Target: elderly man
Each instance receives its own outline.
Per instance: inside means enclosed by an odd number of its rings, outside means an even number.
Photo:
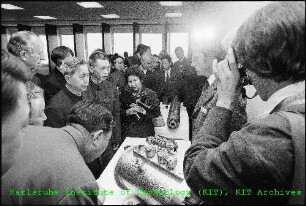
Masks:
[[[100,188],[91,172],[85,163],[89,163],[102,154],[107,146],[112,133],[113,119],[110,111],[100,104],[90,101],[85,100],[78,103],[73,107],[69,115],[68,121],[68,125],[60,129],[47,127],[29,126],[25,129],[25,136],[20,153],[16,158],[16,162],[11,169],[2,176],[1,181],[1,200],[3,205],[95,205],[101,203],[98,199],[99,195],[102,199],[106,191]]]
[[[186,182],[195,193],[199,194],[200,198],[207,204],[234,204],[281,205],[285,203],[304,205],[305,179],[305,2],[275,2],[268,5],[254,13],[239,29],[232,44],[233,48],[229,48],[226,59],[218,63],[214,60],[213,69],[218,81],[217,91],[218,95],[216,106],[210,110],[199,132],[193,138],[192,146],[186,151],[184,162],[184,171]],[[272,107],[266,108],[266,116],[254,122],[245,124],[240,130],[230,133],[229,131],[233,102],[237,101],[237,95],[241,90],[240,73],[243,68],[262,99],[269,102]],[[214,196],[208,196],[205,189],[213,189]],[[242,69],[238,70],[238,63],[242,65]]]
[[[20,31],[18,32],[13,34],[9,41],[7,45],[7,50],[14,55],[22,59],[25,63],[28,68],[28,71],[30,76],[30,80],[34,82],[38,86],[42,87],[42,84],[37,76],[35,76],[36,74],[41,61],[43,58],[43,47],[44,49],[43,43],[38,35],[33,32],[29,31]]]
[[[152,53],[146,52],[142,54],[141,59],[141,63],[140,67],[141,69],[144,73],[143,83],[145,87],[150,89],[154,89],[155,79],[155,75],[156,73],[153,68],[154,68],[153,59],[154,61]]]
[[[17,155],[21,145],[22,136],[24,135],[24,128],[28,125],[29,119],[29,105],[27,99],[26,87],[27,75],[27,69],[25,64],[19,59],[15,57],[9,53],[1,49],[1,85],[2,90],[1,94],[2,104],[2,128],[1,132],[2,148],[2,171],[1,175],[3,175],[13,166],[15,157]]]

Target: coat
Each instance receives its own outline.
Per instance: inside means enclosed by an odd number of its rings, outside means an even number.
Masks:
[[[65,88],[66,81],[62,73],[56,68],[51,71],[51,72],[46,78],[43,85],[44,91],[44,96],[46,104],[56,93],[57,93],[64,88]]]
[[[215,106],[209,112],[198,134],[194,136],[191,147],[186,151],[184,161],[184,173],[186,182],[195,193],[199,194],[199,190],[206,188],[212,188],[221,189],[226,196],[200,196],[201,199],[208,204],[234,204],[243,203],[247,205],[256,203],[256,205],[280,205],[286,203],[288,199],[288,195],[260,195],[264,189],[281,191],[296,189],[291,187],[293,175],[294,161],[293,146],[291,137],[292,135],[288,119],[277,113],[281,111],[296,111],[305,118],[305,88],[301,93],[288,97],[283,101],[276,105],[269,115],[254,122],[245,124],[239,131],[230,133],[230,122],[232,115],[232,111],[225,108]],[[236,189],[248,189],[248,195],[238,197]]]
[[[23,145],[19,154],[16,159],[15,163],[1,178],[1,203],[12,205],[57,205],[61,204],[80,205],[86,204],[94,205],[99,203],[96,195],[68,195],[64,191],[73,190],[89,190],[93,191],[99,189],[98,185],[95,180],[78,149],[76,142],[73,138],[83,138],[75,136],[78,132],[73,133],[74,137],[61,129],[46,127],[32,126],[28,126],[24,131]],[[17,190],[25,190],[26,194],[30,191],[46,191],[50,190],[57,191],[57,195],[18,195]]]
[[[159,101],[155,92],[150,89],[146,88],[143,85],[140,95],[136,97],[128,88],[120,95],[121,109],[121,117],[123,125],[124,137],[141,137],[154,136],[155,134],[152,119],[160,116],[161,114],[160,109],[160,105]],[[142,102],[152,107],[150,109],[146,109],[146,114],[138,113],[139,119],[134,115],[126,115],[126,110],[129,110],[131,104],[136,102],[137,98]]]

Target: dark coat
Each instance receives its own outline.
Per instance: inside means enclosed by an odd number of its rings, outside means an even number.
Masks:
[[[190,68],[191,66],[191,62],[192,64],[191,60],[187,59],[189,58],[184,57],[182,61],[179,60],[174,63],[173,65],[173,69],[178,71],[182,73],[184,71]]]
[[[62,73],[56,68],[51,71],[51,72],[46,78],[44,81],[43,87],[44,89],[44,96],[46,104],[56,93],[57,93],[65,87],[66,81]]]
[[[161,114],[160,109],[160,105],[159,101],[155,92],[150,89],[143,87],[140,95],[136,97],[133,94],[128,88],[120,95],[121,109],[121,117],[124,130],[124,137],[143,137],[151,136],[155,135],[152,119],[160,116]],[[126,110],[130,109],[131,104],[136,102],[137,99],[146,104],[151,106],[151,109],[146,109],[146,114],[138,113],[140,119],[137,119],[136,115],[126,115]]]
[[[288,196],[286,195],[267,196],[257,195],[259,189],[266,190],[292,190],[291,186],[294,164],[294,151],[292,139],[292,133],[289,121],[277,112],[282,111],[295,111],[305,118],[305,91],[295,96],[286,99],[276,106],[272,112],[267,117],[259,119],[252,123],[248,123],[238,131],[230,133],[230,123],[232,111],[222,107],[213,107],[209,112],[198,134],[195,135],[192,144],[185,154],[184,165],[184,173],[186,182],[193,191],[198,193],[200,189],[207,188],[213,188],[222,189],[223,193],[227,192],[227,196],[201,196],[200,198],[208,204],[219,204],[224,203],[232,205],[240,204],[247,205],[256,203],[256,205],[281,205],[286,204]],[[251,190],[251,195],[241,196],[235,195],[236,189],[243,189],[247,188]]]
[[[82,100],[82,97],[76,95],[72,93],[65,87],[61,90],[49,100],[45,109],[45,113],[48,119],[44,122],[44,126],[48,126],[56,128],[58,128],[66,126],[66,125],[71,108],[77,103]]]
[[[111,73],[110,74],[107,80],[115,85],[118,89],[120,93],[123,92],[124,89],[126,85],[126,80],[124,71],[116,71],[118,70],[115,71]]]
[[[132,56],[128,57],[128,63],[129,67],[131,67],[135,65],[136,65],[140,66],[141,64],[141,60],[137,54],[136,53]]]
[[[84,190],[91,191],[100,189],[79,151],[75,140],[74,139],[79,132],[71,132],[71,135],[61,129],[57,129],[48,127],[29,126],[24,131],[23,144],[14,164],[1,178],[1,201],[2,205],[95,205],[99,203],[96,195],[69,195],[65,194],[65,190]],[[24,190],[28,189],[31,191],[35,190],[48,191],[48,189],[58,191],[58,195],[10,195],[11,189]],[[83,138],[78,136],[78,139]]]

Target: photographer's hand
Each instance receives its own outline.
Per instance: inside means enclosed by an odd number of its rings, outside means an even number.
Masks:
[[[231,106],[236,97],[239,92],[238,86],[240,81],[240,75],[232,48],[229,48],[225,59],[218,63],[216,59],[213,62],[212,66],[213,70],[218,82],[217,84],[218,98],[216,105],[216,106],[223,107],[228,109],[232,109]]]

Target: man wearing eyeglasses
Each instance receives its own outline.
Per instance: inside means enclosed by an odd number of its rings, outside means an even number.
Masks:
[[[37,85],[42,86],[42,85],[39,78],[35,76],[37,74],[38,68],[40,65],[40,63],[43,58],[43,51],[44,47],[43,43],[38,35],[33,32],[29,31],[20,31],[18,32],[13,34],[9,41],[7,46],[7,50],[14,55],[22,59],[25,63],[28,69],[29,79],[35,83]]]

